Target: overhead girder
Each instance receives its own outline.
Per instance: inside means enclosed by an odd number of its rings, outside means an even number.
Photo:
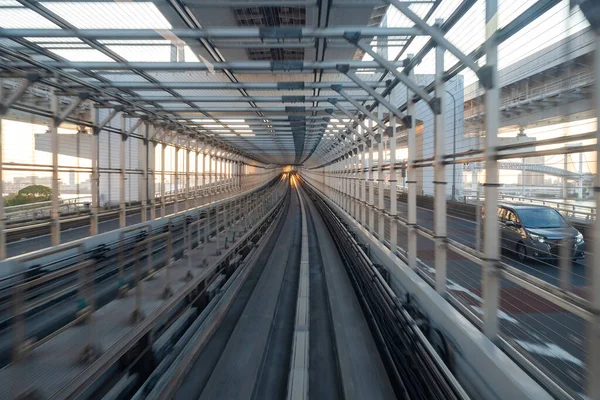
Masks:
[[[209,90],[234,89],[257,90],[299,90],[322,89],[327,89],[334,85],[338,85],[345,89],[360,89],[360,86],[352,82],[310,82],[289,81],[285,82],[100,82],[95,85],[102,88],[109,88],[138,90],[158,90],[166,88],[173,89],[202,89]],[[371,87],[385,88],[388,85],[384,82],[365,82]],[[66,88],[79,88],[83,86],[74,84],[66,84]]]
[[[217,62],[209,65],[202,62],[87,62],[65,61],[48,61],[43,63],[44,67],[55,69],[76,69],[84,71],[121,70],[166,71],[199,71],[220,70],[265,71],[269,73],[280,72],[292,73],[298,71],[325,70],[335,70],[339,64],[347,65],[351,69],[358,69],[381,68],[380,63],[373,61],[346,61],[348,60],[315,62],[307,61],[287,61],[243,61]],[[6,68],[29,69],[33,68],[29,62],[16,62],[14,63],[7,63],[2,67]],[[399,68],[403,63],[393,62]]]
[[[410,27],[404,28],[393,28],[371,27],[360,28],[352,27],[311,28],[295,27],[280,27],[250,28],[237,27],[233,28],[170,29],[40,29],[0,29],[0,37],[11,38],[33,37],[54,38],[67,38],[72,37],[90,39],[144,40],[187,39],[207,38],[212,39],[223,38],[221,39],[251,38],[281,40],[285,39],[318,38],[342,38],[346,30],[358,31],[364,36],[416,36],[425,34],[422,29]]]
[[[205,112],[209,113],[216,112],[228,113],[233,112],[248,112],[252,113],[261,112],[279,112],[293,114],[297,114],[311,112],[325,112],[331,108],[322,106],[316,107],[293,106],[287,106],[283,107],[263,107],[259,108],[249,107],[212,107],[208,108],[198,107],[198,109],[192,108],[183,108],[179,107],[169,108],[164,107],[155,111],[160,112],[160,111],[174,113],[200,113]],[[220,117],[216,116],[212,118],[218,119]],[[201,119],[204,117],[196,117],[196,119]],[[228,119],[232,117],[224,117]],[[357,110],[350,108],[355,111]]]
[[[269,102],[294,103],[317,102],[322,102],[327,101],[332,97],[324,96],[251,96],[247,97],[235,96],[186,96],[180,97],[164,96],[131,97],[132,102],[150,102],[169,103],[174,102],[178,103],[185,102],[213,102],[220,103],[225,102],[229,103],[234,102]],[[372,96],[363,96],[353,96],[358,101],[365,101],[372,100]],[[339,101],[347,101],[344,97],[336,99]]]

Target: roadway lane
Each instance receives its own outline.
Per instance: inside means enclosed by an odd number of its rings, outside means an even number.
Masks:
[[[49,234],[23,239],[6,244],[7,258],[12,257],[46,248],[51,247],[51,239]],[[87,225],[61,231],[61,243],[66,243],[87,237],[89,236],[89,224]],[[115,230],[120,228],[118,215],[116,217],[105,221],[99,222],[98,227],[99,234]],[[126,217],[126,225],[129,226],[137,224],[141,222],[141,213],[139,211]],[[174,213],[174,204],[167,204],[165,213],[167,216]],[[181,201],[179,204],[180,211],[185,209],[185,201]],[[160,218],[161,212],[160,207],[157,207],[156,216]],[[227,192],[227,197],[231,196],[240,192]],[[222,198],[222,196],[213,195],[213,201]],[[146,220],[150,220],[150,212],[148,211]]]
[[[564,383],[563,386],[575,393],[583,393],[585,385],[585,347],[584,320],[568,312],[502,278],[501,282],[500,307],[499,314],[501,331],[505,336],[512,339],[541,367]],[[449,250],[447,271],[448,283],[448,290],[476,315],[482,316],[481,266]],[[504,249],[502,258],[504,262],[557,286],[559,270],[556,262],[529,261],[525,264],[518,262],[512,253]],[[448,237],[475,249],[476,222],[452,216],[447,216]],[[419,267],[434,280],[434,241],[418,235],[418,251]],[[573,292],[584,296],[587,281],[585,277],[586,261],[573,264],[572,278]],[[423,208],[417,208],[417,221],[420,226],[433,230],[434,211]],[[406,227],[398,224],[398,247],[407,249],[408,232]],[[404,218],[408,217],[407,203],[397,201],[398,215]],[[389,240],[389,222],[386,218],[385,227],[385,238]],[[379,229],[378,217],[376,212],[375,217],[375,232]],[[390,203],[389,198],[385,197],[385,205],[388,210]]]

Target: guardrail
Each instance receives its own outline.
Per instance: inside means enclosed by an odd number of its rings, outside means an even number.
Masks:
[[[459,266],[453,265],[441,271],[436,266],[434,260],[417,258],[417,266],[413,271],[423,280],[444,293],[440,300],[449,302],[479,329],[483,327],[483,311],[498,315],[503,324],[521,324],[520,330],[526,329],[526,323],[519,320],[518,311],[505,311],[501,306],[506,307],[506,301],[512,309],[520,310],[531,306],[531,302],[574,318],[584,324],[594,321],[595,316],[588,300],[571,291],[555,285],[515,267],[504,258],[499,263],[499,271],[502,284],[497,299],[488,304],[478,293],[481,283],[473,282],[474,289],[469,289],[458,282],[447,275]],[[343,191],[319,181],[307,172],[306,177],[313,187],[318,188],[328,201],[344,212],[357,230],[363,230],[374,240],[380,243],[390,253],[400,258],[404,263],[408,263],[407,236],[398,234],[398,242],[390,244],[391,232],[398,227],[405,228],[408,235],[411,229],[434,245],[435,236],[433,231],[421,225],[409,225],[407,219],[400,215],[392,216],[385,210],[369,206]],[[549,374],[547,367],[535,359],[513,334],[503,331],[494,338],[496,344],[520,364],[522,368],[530,374],[557,398],[569,399],[578,398],[577,392],[556,378],[555,373]],[[450,252],[454,253],[452,260],[461,260],[455,264],[469,264],[465,273],[472,274],[469,279],[473,280],[485,276],[483,254],[473,247],[474,243],[466,244],[455,238],[451,229],[445,244]],[[544,332],[531,327],[525,337],[545,337],[545,330],[561,330],[564,326],[552,319],[535,322],[544,326]],[[529,347],[535,350],[554,348],[543,343]],[[419,250],[424,243],[420,242],[416,257],[430,256]],[[510,293],[515,290],[526,293],[518,297]],[[571,276],[571,270],[561,271],[561,276]],[[555,345],[559,350],[569,355],[567,350]],[[418,291],[422,290],[418,285],[411,287]],[[573,356],[571,360],[584,364]],[[398,265],[390,264],[390,268],[398,268]],[[563,269],[562,261],[557,268]],[[586,340],[594,340],[591,336]],[[475,270],[475,264],[479,269]]]
[[[499,200],[507,202],[516,202],[537,205],[542,205],[554,208],[556,210],[568,218],[580,222],[592,222],[596,217],[596,207],[588,206],[575,203],[568,203],[554,200],[534,198],[524,197],[515,195],[499,194]],[[484,199],[480,196],[464,196],[464,201],[473,204],[482,204]]]
[[[9,304],[12,298],[13,314],[4,324],[14,330],[13,361],[19,362],[34,349],[75,324],[87,319],[87,315],[95,308],[93,302],[95,281],[99,283],[115,274],[119,283],[119,293],[123,294],[128,286],[125,272],[129,265],[134,274],[130,280],[136,288],[136,299],[141,299],[141,281],[154,275],[161,268],[166,267],[164,296],[170,296],[170,267],[177,249],[186,248],[181,245],[187,235],[180,233],[192,218],[198,218],[206,238],[211,236],[211,221],[226,211],[225,207],[229,204],[230,222],[241,217],[241,205],[263,200],[262,192],[278,182],[275,180],[250,191],[191,210],[187,210],[166,218],[133,226],[121,231],[110,232],[0,262],[0,294]],[[59,326],[50,333],[42,337],[27,336],[25,326],[27,317],[71,295],[80,292],[77,317],[68,323]],[[152,249],[152,242],[161,242],[167,257],[153,257],[160,248]],[[136,306],[132,316],[135,321],[140,319],[140,302],[136,300]],[[92,357],[92,347],[85,347],[84,352]],[[148,268],[143,269],[140,263],[145,256]],[[79,281],[73,284],[73,276],[81,272]],[[239,209],[235,212],[233,204],[239,205]],[[125,255],[133,253],[133,259]],[[220,212],[217,207],[224,207]],[[91,267],[94,273],[90,276]]]

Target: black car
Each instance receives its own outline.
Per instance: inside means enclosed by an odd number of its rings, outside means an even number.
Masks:
[[[501,247],[516,253],[520,261],[525,261],[528,257],[540,260],[554,260],[560,255],[560,245],[567,239],[572,249],[571,256],[574,261],[582,260],[585,256],[583,235],[576,229],[557,211],[547,206],[503,204],[498,207],[498,216],[501,233]]]

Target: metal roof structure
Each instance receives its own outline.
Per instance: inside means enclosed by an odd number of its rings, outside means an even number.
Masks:
[[[401,83],[415,93],[415,100],[424,99],[435,113],[439,100],[428,94],[434,90],[433,82],[423,88],[407,76],[421,62],[430,63],[436,43],[445,47],[449,67],[445,74],[448,79],[466,69],[481,79],[488,77],[475,61],[484,55],[478,33],[464,41],[464,23],[483,25],[483,21],[469,21],[484,2],[473,0],[354,0],[302,1],[198,0],[186,1],[164,0],[123,2],[107,1],[66,1],[0,0],[0,66],[3,76],[30,79],[26,84],[54,88],[58,95],[71,97],[76,104],[69,112],[92,105],[105,108],[122,107],[118,111],[145,118],[150,123],[178,131],[196,141],[207,140],[228,151],[265,165],[305,164],[312,167],[327,164],[350,148],[384,133],[392,114],[396,124],[402,127],[406,104],[398,107],[389,100],[392,89]],[[520,14],[499,20],[498,42],[504,41],[528,23],[557,4],[556,0],[536,1]],[[49,99],[42,107],[46,113],[52,112]],[[383,109],[379,116],[374,108],[380,103]],[[454,31],[451,39],[444,38]]]
[[[375,38],[385,39],[389,48],[397,48],[399,56],[413,40],[425,33],[406,17],[393,28],[380,27],[390,5],[372,0],[311,2],[307,1],[140,1],[130,2],[1,0],[0,5],[0,54],[4,76],[28,77],[33,70],[41,75],[37,83],[57,88],[60,95],[76,96],[85,91],[87,97],[78,107],[89,105],[88,99],[103,107],[124,106],[123,112],[145,115],[150,121],[166,121],[187,134],[213,140],[246,157],[264,164],[301,164],[313,156],[311,164],[324,163],[316,149],[345,131],[346,135],[359,135],[349,117],[362,117],[357,105],[370,104],[377,99],[360,85],[366,85],[380,93],[387,87],[383,77],[388,72],[378,61],[365,61],[365,52],[348,34],[358,35],[367,46],[376,45]],[[442,1],[402,1],[418,17],[430,22]],[[395,69],[403,66],[402,62],[391,60]],[[457,6],[443,7],[447,11],[459,10],[458,1]]]

